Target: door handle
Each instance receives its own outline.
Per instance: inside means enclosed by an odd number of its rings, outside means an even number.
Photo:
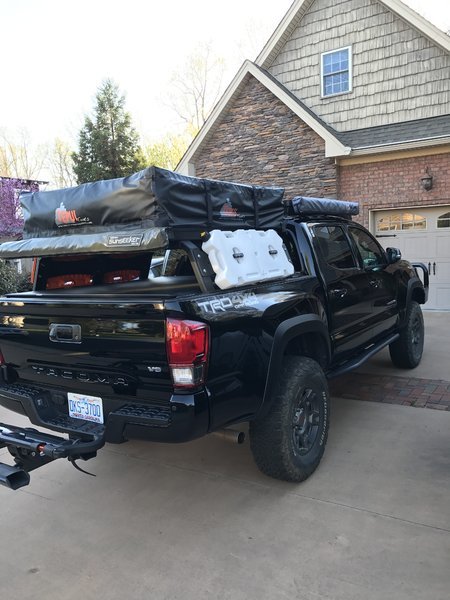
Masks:
[[[59,324],[51,323],[49,329],[49,337],[50,341],[54,342],[71,343],[81,343],[81,326],[77,324]]]
[[[436,275],[436,262],[433,262],[433,275]]]
[[[348,291],[346,288],[335,288],[331,290],[330,291],[330,295],[334,298],[343,298],[347,295]]]
[[[431,262],[428,262],[428,272],[430,276],[431,274]]]

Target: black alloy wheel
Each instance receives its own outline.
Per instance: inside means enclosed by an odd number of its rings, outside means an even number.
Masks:
[[[272,395],[269,399],[270,407],[264,415],[250,422],[249,432],[251,449],[257,466],[265,474],[278,479],[295,482],[301,482],[311,475],[317,467],[323,455],[328,433],[330,416],[329,398],[327,381],[322,369],[318,363],[309,357],[297,356],[284,356],[283,361],[283,368],[274,386]]]

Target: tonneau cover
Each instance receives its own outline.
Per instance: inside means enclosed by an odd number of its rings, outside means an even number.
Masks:
[[[0,258],[43,256],[124,250],[146,250],[166,247],[171,236],[180,239],[181,235],[192,236],[206,230],[217,229],[234,230],[244,228],[266,229],[280,227],[284,210],[282,203],[284,189],[275,187],[255,186],[186,176],[156,167],[150,167],[128,177],[82,184],[76,187],[58,190],[23,193],[20,199],[24,217],[23,240],[0,244]]]

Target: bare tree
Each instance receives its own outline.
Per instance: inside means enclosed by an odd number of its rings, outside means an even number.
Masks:
[[[61,188],[70,187],[76,185],[76,178],[73,169],[73,161],[72,156],[73,152],[67,143],[60,138],[56,138],[49,153],[48,162],[49,170],[53,184]]]
[[[224,60],[214,55],[210,44],[201,44],[187,59],[182,69],[175,72],[171,80],[172,92],[170,100],[170,106],[185,123],[190,133],[195,135],[206,120],[222,93],[222,84],[225,67]]]
[[[254,60],[261,51],[265,43],[270,36],[273,29],[273,25],[256,16],[252,19],[246,20],[243,24],[243,34],[238,40],[235,48],[234,59],[237,67],[246,59]]]
[[[48,150],[44,145],[34,146],[32,142],[29,134],[26,130],[22,130],[15,136],[11,136],[3,129],[0,133],[0,175],[2,176],[33,180],[38,179],[47,159]]]

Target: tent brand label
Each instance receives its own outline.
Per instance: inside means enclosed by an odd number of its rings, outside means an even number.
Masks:
[[[90,224],[92,223],[89,217],[78,217],[76,210],[67,209],[62,201],[60,205],[55,211],[55,224],[59,227],[64,227],[69,226]]]
[[[137,247],[141,245],[143,238],[143,233],[138,235],[110,235],[108,238],[107,245],[111,247]]]
[[[232,206],[231,202],[228,198],[227,200],[222,206],[220,210],[220,217],[223,218],[228,218],[239,219],[240,217],[239,211],[234,207]]]

